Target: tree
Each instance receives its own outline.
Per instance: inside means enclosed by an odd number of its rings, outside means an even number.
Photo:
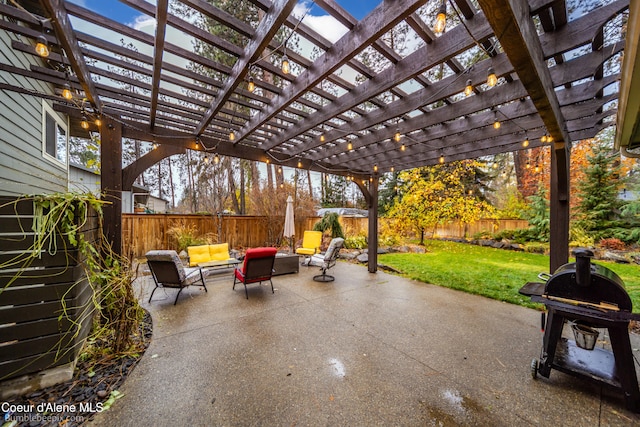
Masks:
[[[619,153],[612,151],[606,144],[599,144],[594,147],[593,156],[587,156],[589,164],[585,170],[585,179],[578,184],[578,193],[580,198],[578,218],[578,223],[585,231],[602,231],[614,225],[615,220],[619,218],[622,201],[617,197],[621,185],[620,174],[620,164]]]
[[[397,219],[396,223],[403,228],[412,228],[420,233],[422,245],[425,231],[438,225],[447,222],[457,220],[466,225],[471,223],[483,216],[493,214],[494,210],[492,206],[478,194],[476,178],[476,171],[481,165],[478,161],[468,160],[429,167],[424,167],[401,172],[399,178],[402,182],[400,189],[401,196],[388,212],[388,216]]]

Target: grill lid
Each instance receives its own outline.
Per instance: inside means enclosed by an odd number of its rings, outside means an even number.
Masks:
[[[624,282],[615,272],[601,265],[591,264],[590,259],[593,255],[592,251],[585,249],[575,249],[574,254],[577,262],[566,264],[558,268],[545,285],[545,295],[587,302],[594,304],[606,303],[615,305],[621,310],[632,311],[632,302],[624,287]]]

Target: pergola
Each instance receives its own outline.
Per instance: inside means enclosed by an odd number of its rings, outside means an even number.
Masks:
[[[102,133],[102,188],[115,204],[105,212],[105,227],[116,248],[120,246],[119,192],[130,189],[137,176],[161,159],[190,149],[350,177],[360,187],[370,208],[369,236],[376,236],[378,177],[385,172],[551,145],[551,272],[568,260],[569,198],[569,157],[571,142],[593,137],[611,123],[618,94],[619,67],[608,72],[607,62],[625,49],[624,39],[607,37],[608,27],[622,25],[620,17],[629,7],[629,0],[616,0],[570,18],[565,0],[384,0],[359,22],[334,0],[314,0],[314,7],[321,8],[345,27],[345,34],[336,41],[329,41],[293,12],[296,0],[246,0],[256,7],[259,20],[257,27],[202,0],[175,0],[176,5],[224,29],[218,35],[207,31],[198,22],[172,12],[168,0],[158,0],[155,6],[143,0],[120,0],[124,4],[156,20],[155,34],[145,33],[63,0],[14,0],[0,4],[1,28],[33,40],[32,44],[13,41],[13,49],[35,55],[34,43],[44,35],[51,50],[46,63],[24,67],[0,62],[0,70],[42,80],[55,87],[56,95],[49,95],[58,110],[73,117],[72,134],[87,133],[79,125],[83,116],[102,119],[101,127],[89,122],[90,129]],[[121,138],[155,142],[159,146],[125,168],[121,165]],[[408,52],[400,51],[389,40],[389,33],[402,26],[417,37],[416,46]],[[232,65],[174,43],[172,34],[185,34]],[[121,42],[76,29],[93,26],[148,47],[149,55]],[[439,35],[433,32],[437,12],[447,9],[447,25]],[[376,238],[369,239],[369,272],[377,271]],[[375,69],[360,58],[363,51],[381,58]],[[0,89],[29,93],[27,89],[1,84]],[[75,94],[71,101],[62,96],[67,83]],[[190,63],[190,67],[179,66],[175,59]],[[286,58],[290,64],[288,72],[281,67]],[[287,44],[296,39],[304,49]],[[497,118],[501,127],[492,126]]]

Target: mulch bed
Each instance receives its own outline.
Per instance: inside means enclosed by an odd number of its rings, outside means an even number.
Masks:
[[[151,340],[152,332],[152,323],[150,314],[145,312],[140,332],[135,339],[138,351],[121,357],[108,356],[100,360],[78,361],[73,378],[66,382],[35,391],[27,395],[14,399],[12,403],[24,404],[37,406],[48,403],[59,405],[63,408],[75,405],[75,412],[54,410],[44,414],[38,413],[32,421],[16,423],[17,426],[80,426],[88,422],[98,413],[97,409],[106,404],[110,397],[112,401],[127,377],[132,371],[146,350]],[[81,402],[85,408],[91,408],[94,410],[82,411],[80,407]]]

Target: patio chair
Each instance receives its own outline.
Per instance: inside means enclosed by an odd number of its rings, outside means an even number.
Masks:
[[[323,282],[329,282],[335,280],[335,277],[325,273],[335,265],[339,254],[340,249],[343,247],[344,242],[344,238],[333,238],[327,250],[323,256],[319,255],[314,255],[311,260],[321,263],[321,268],[322,274],[314,276],[312,280]]]
[[[318,231],[304,231],[302,246],[296,249],[297,254],[305,256],[305,262],[308,266],[310,259],[314,254],[319,253],[322,240],[322,232]]]
[[[235,290],[236,283],[240,282],[244,284],[246,298],[248,298],[247,284],[259,282],[260,284],[264,281],[269,281],[271,285],[272,293],[274,293],[273,283],[271,279],[273,272],[273,267],[277,250],[276,248],[266,247],[262,248],[251,248],[247,250],[244,257],[244,261],[241,268],[237,267],[234,272],[234,280],[233,289]]]
[[[170,250],[154,250],[146,253],[147,262],[156,286],[153,290],[149,299],[150,302],[156,290],[161,286],[167,288],[180,288],[173,303],[175,305],[182,290],[186,287],[190,285],[202,286],[206,292],[208,292],[204,282],[208,272],[199,267],[184,267],[176,251]],[[202,284],[196,285],[197,281]]]

